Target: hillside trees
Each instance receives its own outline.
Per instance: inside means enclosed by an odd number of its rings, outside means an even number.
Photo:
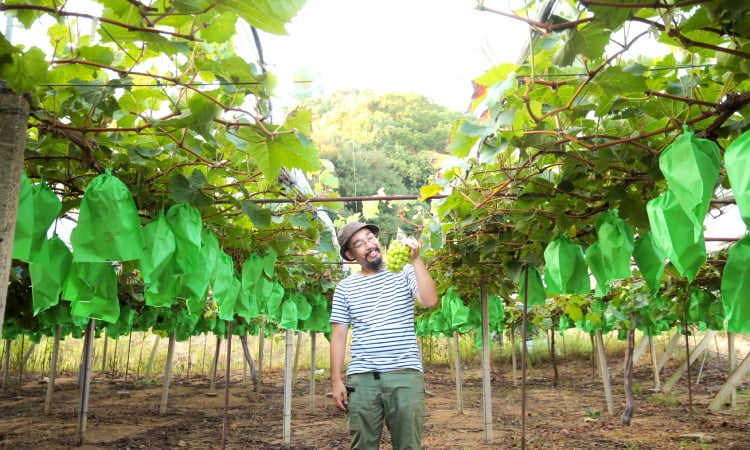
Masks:
[[[430,163],[436,153],[444,153],[447,136],[451,126],[462,115],[431,102],[421,95],[393,93],[377,95],[370,91],[348,91],[344,90],[321,98],[309,99],[303,103],[312,111],[315,125],[313,135],[321,157],[333,163],[338,181],[338,191],[341,196],[348,197],[369,196],[416,195],[435,170]],[[413,230],[396,216],[400,208],[406,217],[412,217],[416,210],[407,203],[392,205],[382,202],[378,219],[385,229],[393,230],[400,226]],[[348,214],[362,211],[361,202],[346,202]]]

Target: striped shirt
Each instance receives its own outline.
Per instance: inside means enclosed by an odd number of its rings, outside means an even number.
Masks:
[[[351,325],[353,330],[350,352],[351,358],[347,370],[347,375],[376,371],[388,371],[409,368],[423,370],[416,338],[414,319],[414,301],[417,291],[417,284],[413,266],[408,263],[401,272],[395,273],[385,270],[373,275],[365,276],[359,273],[352,274],[338,284],[334,292],[330,322]]]

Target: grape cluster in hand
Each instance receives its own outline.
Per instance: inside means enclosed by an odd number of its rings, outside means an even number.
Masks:
[[[386,269],[395,273],[400,272],[403,268],[410,260],[409,256],[412,249],[399,241],[393,241],[391,243],[386,254]]]

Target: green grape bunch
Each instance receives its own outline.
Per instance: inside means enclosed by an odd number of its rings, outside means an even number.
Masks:
[[[208,320],[214,317],[218,316],[218,302],[214,299],[207,299],[204,309],[203,315],[204,319]]]
[[[387,250],[385,259],[386,261],[386,268],[391,272],[397,273],[401,271],[408,262],[410,262],[410,258],[411,248],[397,240],[393,240]]]

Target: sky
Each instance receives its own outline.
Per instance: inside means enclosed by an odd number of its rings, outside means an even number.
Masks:
[[[287,27],[288,37],[261,33],[261,40],[267,68],[279,77],[282,92],[295,72],[304,69],[319,73],[319,80],[327,93],[344,88],[372,89],[377,92],[420,93],[437,103],[462,112],[470,102],[472,91],[471,81],[499,63],[516,60],[528,37],[527,27],[521,22],[492,13],[476,10],[476,0],[381,0],[376,2],[360,0],[309,0]],[[510,1],[485,2],[488,7],[508,12]],[[251,40],[248,30],[241,30],[241,39]]]

